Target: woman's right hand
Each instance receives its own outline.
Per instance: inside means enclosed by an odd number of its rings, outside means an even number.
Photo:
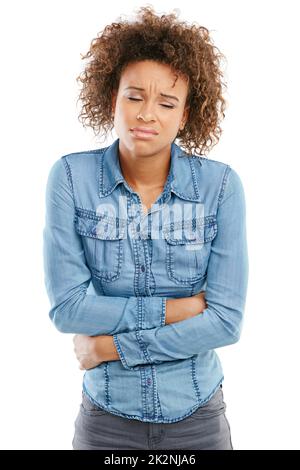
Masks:
[[[202,313],[205,308],[207,308],[207,304],[205,298],[205,291],[203,291],[190,297],[187,297],[175,299],[167,299],[166,306],[166,317],[165,324],[168,324],[184,320],[195,316]]]

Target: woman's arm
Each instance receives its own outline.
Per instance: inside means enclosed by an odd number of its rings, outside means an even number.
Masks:
[[[248,280],[248,259],[246,229],[246,209],[244,192],[241,180],[235,170],[228,166],[227,171],[224,191],[220,196],[217,214],[218,233],[212,242],[207,272],[205,297],[208,307],[199,315],[171,324],[143,331],[136,331],[113,335],[114,341],[124,367],[129,368],[142,364],[160,363],[166,361],[171,361],[190,357],[201,352],[235,343],[239,340],[242,327]]]
[[[164,297],[118,297],[90,295],[86,292],[91,280],[91,273],[86,263],[82,242],[74,227],[74,219],[75,213],[72,183],[68,177],[63,156],[54,163],[49,173],[46,189],[46,210],[45,225],[43,233],[43,251],[45,284],[51,305],[49,316],[60,332],[93,336],[98,335],[110,335],[118,333],[155,328],[196,314],[199,303],[196,296],[180,299],[168,299]]]
[[[169,324],[178,322],[195,316],[203,312],[203,311],[207,306],[205,298],[205,292],[203,291],[193,296],[187,298],[171,299],[167,299],[166,310],[165,324]]]
[[[71,333],[89,335],[106,335],[139,329],[147,329],[157,327],[165,324],[166,303],[167,297],[122,297],[100,296],[87,294],[87,290],[91,280],[91,272],[86,263],[84,251],[81,238],[74,228],[75,207],[72,186],[63,157],[53,164],[47,180],[45,201],[46,205],[45,223],[43,234],[44,281],[51,306],[49,316],[58,330],[64,333]]]
[[[166,315],[166,324],[176,323],[195,316],[201,314],[207,306],[205,299],[205,291],[188,298],[169,299],[167,300]],[[95,343],[94,348],[100,362],[103,361],[121,360],[113,339],[113,336],[97,336],[95,339]]]
[[[121,360],[114,342],[112,335],[101,335],[92,337],[84,335],[76,335],[73,339],[75,354],[80,364],[79,368],[82,370],[86,369],[90,369],[97,366],[102,362]],[[174,323],[192,317],[201,313],[207,306],[204,296],[205,292],[200,293],[188,298],[172,299],[167,299],[166,318],[166,324]]]

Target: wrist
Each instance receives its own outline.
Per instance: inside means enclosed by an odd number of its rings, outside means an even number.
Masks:
[[[180,321],[184,319],[185,319],[186,314],[188,309],[188,303],[186,298],[177,298],[175,299],[168,299],[167,301],[166,314],[166,323],[172,323]]]
[[[169,324],[175,321],[176,307],[176,299],[167,299],[166,304],[166,305],[165,324]]]
[[[99,360],[99,362],[104,362],[116,360],[120,360],[120,358],[113,340],[113,336],[109,335],[102,335],[95,337],[96,339],[96,353]]]

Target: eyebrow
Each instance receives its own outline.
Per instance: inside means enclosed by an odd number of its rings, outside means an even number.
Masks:
[[[160,93],[161,96],[176,100],[177,101],[179,102],[179,100],[176,96],[164,94],[165,93]],[[125,90],[132,89],[138,90],[141,91],[145,91],[145,89],[138,87],[134,86],[130,86],[126,88],[125,89]]]

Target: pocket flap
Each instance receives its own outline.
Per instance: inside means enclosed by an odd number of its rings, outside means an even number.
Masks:
[[[196,244],[205,243],[211,241],[216,236],[217,230],[217,224],[215,216],[206,216],[187,220],[178,221],[165,225],[163,229],[164,237],[167,241],[169,243],[173,245],[188,244]]]
[[[104,240],[116,240],[126,238],[126,227],[127,229],[126,219],[120,218],[116,216],[110,216],[104,213],[97,213],[96,211],[78,208],[75,208],[75,220],[74,220],[76,231],[81,235]]]

